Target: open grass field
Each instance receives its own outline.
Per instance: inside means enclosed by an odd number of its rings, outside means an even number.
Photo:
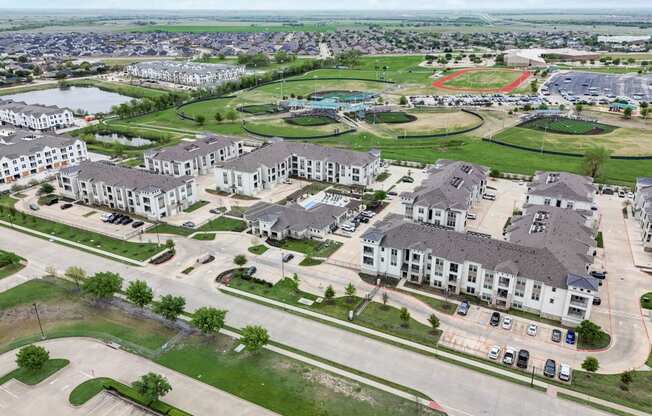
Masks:
[[[277,105],[269,103],[270,104],[255,104],[245,105],[237,108],[241,112],[253,115],[262,115],[273,114],[277,113],[281,111]]]
[[[652,131],[643,129],[623,128],[618,128],[610,132],[597,135],[567,134],[559,134],[522,127],[513,127],[501,132],[495,136],[496,140],[536,149],[550,150],[581,154],[593,146],[599,145],[607,148],[615,155],[633,156],[652,155]]]
[[[454,72],[443,77],[433,82],[433,86],[440,89],[444,89],[474,92],[492,92],[490,91],[509,93],[525,81],[531,74],[527,71],[515,70],[498,68],[490,69],[480,69],[466,68]]]
[[[582,120],[578,120],[565,118],[545,118],[539,118],[519,125],[519,127],[545,131],[553,133],[568,134],[593,135],[613,132],[618,127],[599,123]]]
[[[132,29],[132,32],[154,32],[191,33],[208,33],[229,32],[233,33],[256,32],[326,32],[335,31],[338,26],[329,24],[300,24],[294,25],[272,24],[262,24],[253,23],[249,24],[230,24],[208,25],[150,25]]]
[[[351,128],[343,123],[333,121],[329,124],[311,125],[294,125],[283,119],[278,119],[263,120],[252,122],[247,122],[245,127],[252,132],[264,135],[276,135],[284,137],[297,138],[308,137],[333,134],[337,131],[345,131]]]
[[[0,279],[10,276],[19,271],[25,267],[25,265],[20,263],[14,264],[8,263],[2,260],[4,256],[14,254],[3,250],[0,250]],[[22,261],[25,262],[25,259],[21,257],[17,257]]]

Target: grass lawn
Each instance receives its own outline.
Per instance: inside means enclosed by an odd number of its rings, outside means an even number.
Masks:
[[[23,264],[19,263],[13,264],[9,263],[5,264],[2,259],[4,255],[14,254],[0,249],[0,279],[10,276],[15,273],[19,271],[25,267]],[[20,260],[24,262],[25,258],[19,257]]]
[[[383,182],[392,175],[391,174],[389,171],[384,171],[380,173],[380,174],[376,176],[375,180],[378,182]]]
[[[184,212],[189,213],[193,212],[209,204],[209,201],[199,200],[184,210]]]
[[[15,379],[27,385],[32,386],[38,384],[52,375],[69,364],[68,359],[49,359],[43,366],[43,367],[37,370],[33,370],[18,368],[0,378],[0,386],[11,379]]]
[[[443,86],[459,89],[497,89],[507,85],[517,80],[521,75],[522,71],[517,71],[501,69],[495,69],[491,70],[482,70],[465,72],[458,76],[445,82]]]
[[[197,231],[194,229],[184,227],[176,226],[164,223],[160,223],[146,230],[147,233],[170,234],[176,235],[187,236],[192,234]]]
[[[299,240],[287,238],[280,243],[280,248],[293,251],[299,252],[311,257],[328,257],[334,253],[342,244],[341,242],[330,240],[323,240],[325,241],[303,239],[305,240]]]
[[[549,118],[543,117],[521,124],[519,127],[546,131],[563,134],[574,134],[591,135],[607,133],[614,131],[618,127],[609,125],[582,120],[578,120],[565,118]]]
[[[195,234],[192,238],[193,239],[203,241],[210,241],[215,240],[216,236],[216,234],[214,233],[203,233],[199,234]]]
[[[305,115],[303,116],[299,116],[284,118],[285,122],[293,125],[302,126],[320,126],[330,124],[334,124],[338,122],[330,117],[317,115],[313,116]]]
[[[260,115],[273,114],[277,113],[281,111],[277,105],[269,103],[270,104],[256,104],[244,105],[238,108],[239,111],[250,114],[255,115]]]
[[[412,296],[425,303],[435,310],[446,314],[451,315],[455,313],[456,309],[456,304],[442,300],[423,295],[417,294],[412,292],[404,291],[400,291],[411,296]]]
[[[216,231],[214,232],[225,231],[240,232],[244,231],[247,227],[246,222],[237,219],[226,217],[221,216],[210,221],[204,225],[199,228],[198,231]]]
[[[266,245],[262,244],[258,245],[257,245],[249,247],[248,250],[251,253],[256,255],[260,255],[264,253],[268,250],[268,247]]]
[[[329,123],[309,124],[294,124],[285,119],[272,119],[268,120],[262,120],[254,122],[247,122],[245,125],[247,129],[255,134],[266,135],[275,135],[293,138],[300,138],[334,134],[337,132],[350,130],[350,127],[343,123],[337,122],[331,119]]]
[[[315,259],[309,256],[306,256],[299,264],[299,266],[303,266],[306,267],[319,265],[323,263],[323,260]]]
[[[407,123],[416,120],[415,116],[402,112],[382,112],[380,113],[367,113],[365,116],[365,121],[369,123],[375,124],[380,123]]]
[[[76,228],[20,212],[12,214],[8,209],[0,208],[0,219],[36,231],[61,238],[68,241],[78,243],[88,247],[96,248],[107,252],[140,261],[143,261],[164,250],[164,247],[151,243],[140,243],[125,241],[105,236],[101,234]]]
[[[652,309],[652,292],[649,292],[641,296],[641,307],[647,309]]]
[[[604,332],[602,332],[601,336],[597,340],[590,342],[584,341],[580,335],[578,338],[577,345],[578,349],[596,350],[600,350],[605,348],[609,346],[611,339],[610,335]]]

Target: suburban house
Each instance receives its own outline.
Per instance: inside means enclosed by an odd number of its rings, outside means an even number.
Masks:
[[[25,177],[50,171],[54,173],[60,168],[78,164],[87,158],[87,149],[86,144],[83,140],[68,136],[59,136],[26,130],[0,129],[0,184],[6,184]]]
[[[349,185],[367,186],[372,184],[380,168],[380,153],[374,150],[367,152],[357,152],[320,146],[312,144],[282,141],[269,144],[233,160],[217,164],[215,171],[217,186],[218,190],[252,196],[263,190],[272,188],[276,185],[286,181],[291,177]]]
[[[34,130],[48,130],[68,127],[74,125],[74,114],[68,109],[55,106],[31,105],[21,102],[10,100],[0,100],[0,124],[10,124],[17,127],[28,128]]]
[[[539,205],[547,205],[590,212],[595,205],[595,200],[596,188],[591,177],[578,175],[565,172],[542,172],[540,171],[535,173],[532,181],[528,189],[528,193],[526,197],[526,204]]]
[[[245,66],[241,65],[215,64],[184,62],[166,61],[149,61],[136,63],[127,66],[126,70],[127,74],[135,77],[155,80],[196,87],[201,87],[215,85],[228,81],[237,80],[246,73]]]
[[[345,221],[349,211],[346,207],[342,207],[326,204],[317,204],[309,208],[305,208],[298,204],[282,205],[263,202],[259,202],[251,207],[244,213],[244,217],[247,221],[254,235],[275,240],[282,240],[289,237],[296,239],[323,239],[338,226]]]
[[[400,194],[402,213],[405,218],[420,222],[443,226],[461,232],[465,229],[467,214],[476,201],[480,200],[486,189],[488,168],[460,161],[440,160],[428,172],[429,176],[412,192],[404,192]]]
[[[92,205],[104,206],[142,216],[152,220],[158,220],[178,214],[197,201],[197,190],[194,178],[187,176],[176,177],[156,174],[140,170],[123,167],[103,162],[84,162],[79,165],[62,169],[58,175],[58,184],[62,195]]]
[[[641,240],[646,251],[652,251],[652,177],[639,177],[636,181],[635,193],[633,205],[634,216],[640,223],[642,233],[641,236]]]
[[[196,176],[211,173],[218,162],[230,160],[239,157],[243,152],[243,140],[231,137],[211,134],[206,134],[192,142],[183,142],[171,147],[146,152],[144,156],[144,163],[147,170],[156,173],[175,176]]]
[[[587,275],[586,266],[577,261],[563,262],[547,248],[525,246],[521,244],[493,239],[469,233],[461,233],[442,227],[416,223],[395,215],[390,215],[362,235],[363,246],[361,260],[361,271],[368,274],[406,280],[411,283],[440,289],[447,293],[471,295],[497,307],[522,309],[547,318],[559,320],[566,325],[573,326],[590,317],[593,299],[598,293],[598,280]]]

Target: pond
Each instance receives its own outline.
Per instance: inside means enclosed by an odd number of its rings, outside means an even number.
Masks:
[[[53,105],[68,108],[74,111],[79,110],[83,110],[91,114],[100,112],[109,113],[112,106],[117,105],[131,101],[131,97],[112,92],[104,91],[96,87],[77,87],[73,86],[66,89],[55,88],[44,90],[27,92],[1,96],[0,99],[8,99],[25,102],[29,104]]]
[[[132,147],[141,147],[148,146],[154,143],[154,142],[150,140],[137,137],[131,138],[121,135],[115,133],[109,134],[101,134],[97,133],[94,138],[98,141],[106,143],[116,143]]]

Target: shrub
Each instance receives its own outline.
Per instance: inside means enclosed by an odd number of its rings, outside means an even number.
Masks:
[[[29,345],[28,346],[21,348],[17,354],[16,362],[19,368],[33,371],[41,369],[45,363],[49,360],[49,354],[47,350],[41,346]]]

